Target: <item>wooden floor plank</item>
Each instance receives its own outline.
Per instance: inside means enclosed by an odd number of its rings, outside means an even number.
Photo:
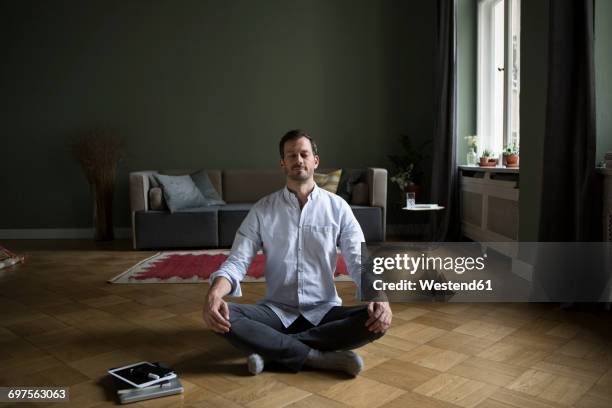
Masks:
[[[321,393],[324,397],[356,407],[370,407],[374,408],[379,407],[391,401],[405,393],[405,391],[395,387],[361,376],[357,378],[334,385],[325,391]]]

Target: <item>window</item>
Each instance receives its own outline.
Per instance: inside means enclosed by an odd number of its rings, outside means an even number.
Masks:
[[[477,130],[480,140],[480,152],[486,149],[495,154],[499,155],[506,145],[514,144],[518,146],[520,137],[519,130],[520,66],[520,0],[480,0],[478,6],[478,29]]]

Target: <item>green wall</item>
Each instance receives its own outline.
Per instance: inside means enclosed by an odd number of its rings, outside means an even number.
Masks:
[[[272,168],[278,166],[277,141],[288,128],[305,127],[318,141],[324,167],[347,166],[388,166],[386,156],[399,146],[397,135],[408,132],[420,140],[432,136],[432,81],[434,2],[348,0],[292,2],[278,0],[194,1],[40,1],[1,1],[0,20],[3,55],[0,70],[2,137],[0,228],[78,228],[91,226],[91,208],[88,184],[68,150],[69,133],[101,125],[114,127],[126,140],[126,157],[120,167],[115,203],[115,226],[129,227],[127,177],[128,171],[164,168]]]
[[[612,79],[611,75],[612,71],[612,0],[596,0],[595,5],[595,60],[596,64],[597,132],[597,161],[603,160],[604,153],[612,150]]]
[[[457,164],[466,164],[468,148],[465,140],[465,136],[476,134],[477,123],[476,122],[477,50],[477,0],[458,0],[457,9],[457,136],[458,140],[457,151]]]

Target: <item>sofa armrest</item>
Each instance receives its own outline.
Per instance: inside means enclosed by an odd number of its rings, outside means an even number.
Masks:
[[[148,194],[150,187],[149,175],[155,173],[151,171],[141,171],[139,172],[131,172],[129,175],[129,185],[130,207],[131,213],[143,210],[148,210],[149,206],[148,199]]]
[[[157,171],[140,171],[138,172],[131,172],[129,175],[129,186],[130,208],[131,212],[132,234],[133,248],[138,249],[136,246],[137,239],[136,238],[135,213],[138,211],[147,211],[149,208],[148,195],[150,187],[150,175],[158,173]]]
[[[386,169],[382,168],[367,168],[367,183],[369,187],[369,205],[375,207],[380,207],[382,210],[382,217],[383,237],[385,237],[386,231],[386,217],[387,195],[387,177],[388,173]]]
[[[383,168],[368,168],[367,181],[369,188],[369,202],[370,206],[386,208],[387,198],[387,170]]]

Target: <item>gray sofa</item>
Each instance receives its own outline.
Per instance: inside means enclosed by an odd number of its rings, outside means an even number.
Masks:
[[[201,248],[231,247],[236,232],[252,205],[261,198],[284,187],[285,183],[285,174],[280,170],[255,170],[237,169],[235,170],[206,170],[212,184],[227,204],[220,206],[203,207],[195,209],[171,213],[166,209],[160,208],[161,190],[152,185],[152,175],[157,173],[175,175],[192,173],[197,170],[149,171],[132,172],[129,176],[130,200],[132,220],[133,249]],[[387,188],[387,170],[380,168],[366,168],[365,173],[365,181],[360,184],[361,196],[359,205],[350,204],[353,211],[363,230],[367,242],[382,242],[385,236]],[[328,170],[317,170],[323,172]]]

